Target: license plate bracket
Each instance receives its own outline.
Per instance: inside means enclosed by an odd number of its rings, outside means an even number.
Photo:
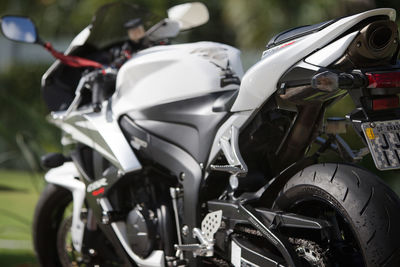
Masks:
[[[379,170],[385,170],[400,169],[400,120],[391,120],[389,121],[382,121],[370,122],[362,123],[361,126],[370,151],[376,166]]]

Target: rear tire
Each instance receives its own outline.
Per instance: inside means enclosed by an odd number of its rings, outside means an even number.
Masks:
[[[275,209],[299,213],[309,216],[315,216],[318,209],[322,206],[331,207],[343,223],[358,244],[358,248],[366,267],[400,267],[400,201],[396,194],[374,174],[355,166],[338,164],[319,164],[310,166],[301,171],[289,180],[280,193],[273,205]],[[345,266],[354,266],[346,262]]]

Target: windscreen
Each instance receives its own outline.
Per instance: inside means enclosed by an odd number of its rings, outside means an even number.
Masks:
[[[90,35],[86,43],[100,50],[117,43],[122,42],[128,39],[127,30],[124,25],[131,20],[140,18],[146,30],[148,29],[160,20],[158,17],[150,13],[146,10],[138,7],[137,5],[119,2],[115,3],[107,4],[98,9],[94,16],[91,24],[92,26]]]
[[[73,50],[71,55],[79,56],[101,62],[104,55],[101,51],[106,51],[109,47],[128,40],[128,36],[127,29],[123,26],[128,22],[140,18],[146,30],[162,19],[148,12],[144,9],[132,4],[118,2],[105,5],[98,9],[93,18],[90,26],[91,30],[90,34],[84,45]],[[42,88],[42,95],[50,111],[66,110],[71,103],[75,96],[75,90],[83,71],[81,68],[74,68],[61,64],[47,72]]]

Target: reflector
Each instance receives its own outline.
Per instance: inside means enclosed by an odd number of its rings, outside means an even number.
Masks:
[[[388,109],[393,108],[397,108],[399,105],[399,99],[397,95],[396,95],[388,97],[373,99],[372,102],[372,107],[374,111]]]
[[[400,73],[399,71],[397,72],[376,73],[366,73],[366,75],[368,79],[368,84],[369,82],[368,88],[395,88],[400,87]]]

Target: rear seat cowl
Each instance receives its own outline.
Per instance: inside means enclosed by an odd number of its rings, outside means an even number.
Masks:
[[[337,19],[333,20],[331,20],[319,23],[318,24],[308,25],[298,27],[287,30],[280,33],[271,38],[266,47],[268,49],[280,44],[282,44],[291,40],[319,31],[333,23],[337,21]]]

